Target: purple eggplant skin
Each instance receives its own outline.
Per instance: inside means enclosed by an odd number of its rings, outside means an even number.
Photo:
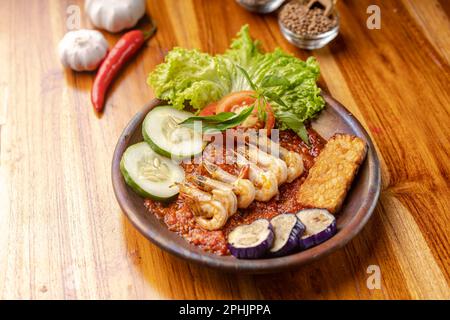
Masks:
[[[271,249],[268,250],[268,255],[272,257],[279,257],[287,255],[292,253],[296,251],[299,247],[299,242],[300,238],[303,234],[307,228],[303,224],[297,217],[295,214],[285,213],[272,218],[271,222],[274,232],[274,242]],[[295,218],[295,224],[290,228],[289,233],[287,240],[282,247],[278,248],[275,252],[273,247],[276,243],[277,237],[280,237],[281,235],[277,233],[277,228],[275,227],[278,222],[279,224],[279,219],[291,217],[291,216]]]
[[[299,237],[298,242],[298,246],[301,251],[308,249],[316,245],[315,241],[314,236],[311,236],[305,235],[301,237]]]
[[[273,229],[270,223],[267,219],[258,219],[248,225],[241,225],[235,228],[228,236],[228,241],[227,245],[230,252],[233,256],[239,259],[258,259],[264,257],[266,253],[272,245],[274,238],[274,234]],[[230,235],[234,232],[238,232],[240,228],[242,230],[248,226],[250,226],[255,223],[260,223],[259,220],[263,220],[267,221],[267,229],[264,230],[264,232],[268,232],[266,237],[261,241],[252,246],[246,247],[239,246],[230,242]]]
[[[297,216],[302,223],[306,226],[306,230],[304,234],[299,239],[299,246],[301,250],[305,250],[321,243],[329,239],[336,234],[337,230],[337,226],[335,217],[329,213],[326,209],[320,209],[305,209],[298,212]]]

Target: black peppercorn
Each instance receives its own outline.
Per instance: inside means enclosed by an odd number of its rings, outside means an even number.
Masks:
[[[334,15],[328,16],[330,17],[324,15],[324,9],[319,7],[314,7],[308,10],[305,1],[299,0],[294,0],[285,5],[280,12],[280,21],[286,28],[295,33],[302,36],[315,36],[328,31],[337,25],[337,19]]]

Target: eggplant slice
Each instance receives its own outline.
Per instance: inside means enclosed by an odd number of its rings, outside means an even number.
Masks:
[[[298,219],[306,226],[306,230],[299,240],[299,245],[300,249],[304,250],[321,243],[327,240],[333,236],[337,232],[336,220],[334,216],[330,214],[328,210],[324,209],[306,209],[298,212],[297,215]]]
[[[271,223],[274,233],[274,240],[272,246],[269,251],[270,255],[277,257],[287,255],[295,251],[299,246],[299,240],[305,231],[306,227],[302,223],[295,214],[281,214],[271,219]]]
[[[228,247],[232,255],[240,259],[256,259],[264,256],[273,243],[274,235],[270,222],[265,219],[259,219],[249,224],[239,226],[229,233],[228,238]]]

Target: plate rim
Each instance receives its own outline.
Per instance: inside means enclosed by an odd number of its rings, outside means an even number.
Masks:
[[[130,206],[125,195],[127,187],[120,172],[120,160],[133,134],[142,122],[146,114],[156,106],[164,102],[155,98],[145,105],[129,122],[121,134],[114,150],[112,161],[111,175],[114,193],[121,209],[135,228],[145,237],[158,247],[182,259],[202,265],[231,272],[254,273],[268,273],[277,272],[296,267],[315,261],[343,247],[360,232],[372,215],[378,202],[381,189],[381,172],[379,159],[374,145],[370,136],[358,120],[339,102],[326,92],[322,91],[322,95],[327,103],[342,117],[347,119],[356,132],[362,135],[369,145],[365,161],[370,158],[374,174],[369,183],[370,187],[369,192],[372,196],[370,202],[365,201],[347,225],[329,240],[319,245],[304,251],[278,258],[251,260],[234,259],[206,252],[187,242],[188,248],[192,246],[192,250],[179,246],[166,238],[156,230],[147,227]]]

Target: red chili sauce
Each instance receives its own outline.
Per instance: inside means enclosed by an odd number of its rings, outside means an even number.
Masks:
[[[303,157],[305,170],[301,176],[292,182],[283,184],[279,188],[279,194],[267,202],[254,201],[247,209],[239,209],[237,213],[232,216],[221,230],[211,231],[206,230],[197,225],[193,214],[189,207],[188,201],[180,196],[175,200],[166,204],[148,199],[144,201],[148,210],[159,218],[163,219],[169,230],[176,232],[190,242],[206,251],[221,255],[229,255],[226,238],[229,232],[239,225],[250,223],[257,219],[262,218],[270,219],[279,214],[284,213],[295,213],[303,208],[297,201],[296,193],[303,182],[318,155],[324,146],[326,142],[323,138],[312,129],[308,128],[308,133],[312,148],[308,148],[304,142],[291,130],[280,131],[279,138],[280,145],[288,150],[300,153]],[[197,163],[191,164],[182,164],[187,174],[194,172],[205,174]],[[238,175],[238,169],[233,165],[227,164],[219,164],[223,169],[233,174]],[[209,154],[207,148],[201,157],[210,157],[214,155]]]

